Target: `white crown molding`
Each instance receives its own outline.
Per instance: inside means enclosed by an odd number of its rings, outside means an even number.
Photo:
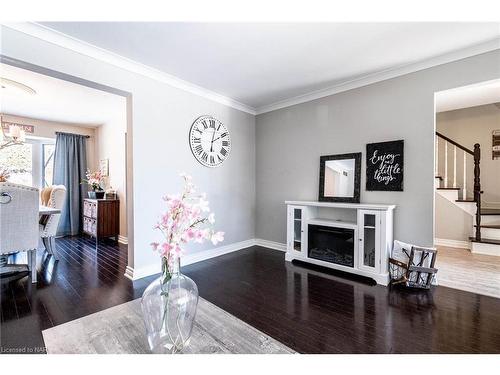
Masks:
[[[255,108],[197,85],[132,60],[117,54],[72,37],[42,25],[32,22],[22,22],[10,23],[0,23],[4,26],[42,40],[112,65],[126,70],[158,81],[191,93],[247,113],[254,115],[256,114]]]
[[[370,74],[326,88],[276,102],[272,104],[259,107],[256,110],[257,115],[303,103],[318,99],[378,82],[426,69],[433,67],[495,50],[500,49],[500,37],[495,39],[444,54],[428,59],[385,70]]]
[[[145,65],[62,33],[42,25],[32,22],[19,22],[15,23],[0,23],[4,26],[70,50],[144,76],[208,99],[250,114],[256,115],[265,113],[318,99],[371,84],[451,62],[499,49],[500,49],[500,37],[495,39],[454,51],[428,59],[381,71],[336,84],[332,86],[256,108],[239,102],[235,100]]]

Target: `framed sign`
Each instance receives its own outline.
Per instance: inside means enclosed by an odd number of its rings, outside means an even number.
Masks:
[[[366,163],[366,191],[403,191],[404,153],[404,140],[393,141],[377,143],[367,144]]]
[[[25,133],[33,134],[34,132],[34,126],[32,125],[19,124],[10,122],[6,122],[2,121],[1,124],[1,126],[4,131],[4,132],[8,132],[11,125],[12,126],[18,126],[20,129],[25,131]]]
[[[492,134],[492,159],[495,160],[500,160],[500,130],[494,130]]]
[[[105,158],[107,159],[101,159],[99,162],[99,168],[102,174],[102,176],[108,177],[109,175],[109,159]]]

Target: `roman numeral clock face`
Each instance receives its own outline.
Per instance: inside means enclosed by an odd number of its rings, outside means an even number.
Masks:
[[[223,163],[229,155],[231,148],[231,142],[229,133],[226,127],[218,120],[211,116],[201,116],[192,124],[189,135],[190,141],[190,146],[193,154],[198,161],[203,165],[209,167],[216,167]]]

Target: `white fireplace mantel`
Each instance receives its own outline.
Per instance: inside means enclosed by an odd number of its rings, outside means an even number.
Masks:
[[[285,204],[290,205],[295,205],[317,207],[345,208],[352,209],[357,209],[380,210],[392,210],[397,207],[394,205],[380,204],[358,203],[342,203],[330,202],[308,201],[285,201]]]
[[[321,202],[317,201],[286,201],[287,209],[287,250],[285,258],[287,261],[298,260],[372,278],[379,284],[387,285],[389,280],[388,259],[392,250],[393,232],[393,212],[396,206],[385,204]],[[333,244],[337,239],[338,234],[331,234],[332,242],[331,246],[318,245],[313,238],[309,242],[309,233],[317,233],[318,228],[322,233],[339,233],[345,239],[340,246]]]

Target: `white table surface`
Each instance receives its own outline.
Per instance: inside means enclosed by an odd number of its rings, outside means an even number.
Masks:
[[[41,205],[39,207],[39,215],[48,215],[61,213],[61,210]]]

